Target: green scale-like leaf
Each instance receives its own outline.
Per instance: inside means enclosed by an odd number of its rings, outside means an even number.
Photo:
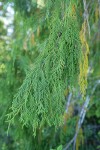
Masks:
[[[79,61],[81,56],[81,52],[79,34],[79,28],[76,14],[73,14],[72,10],[71,10],[74,4],[75,3],[71,3],[70,2],[69,7],[65,5],[65,7],[63,10],[62,6],[61,1],[57,0],[56,0],[54,4],[51,12],[51,16],[48,20],[48,24],[50,33],[45,48],[41,53],[35,62],[32,69],[27,73],[26,78],[23,83],[19,90],[19,91],[15,96],[12,106],[12,111],[11,113],[13,118],[18,114],[23,125],[31,125],[33,128],[34,133],[39,126],[39,128],[42,126],[47,125],[52,126],[53,124],[56,128],[57,127],[63,123],[63,115],[65,104],[65,98],[64,93],[65,89],[69,86],[72,88],[73,87],[77,84],[78,80],[79,68]],[[65,16],[62,16],[62,10],[63,11],[63,15]]]

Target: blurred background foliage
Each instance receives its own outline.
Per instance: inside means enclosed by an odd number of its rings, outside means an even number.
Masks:
[[[29,68],[32,68],[35,60],[40,53],[45,47],[46,40],[49,34],[48,29],[48,24],[46,19],[51,14],[45,9],[46,1],[38,0],[11,0],[7,1],[1,0],[0,3],[0,149],[3,150],[47,150],[54,149],[61,150],[63,146],[71,140],[74,134],[76,126],[76,122],[78,118],[77,114],[78,112],[74,110],[76,106],[78,107],[77,111],[81,106],[81,98],[76,98],[75,105],[70,107],[70,112],[69,116],[65,117],[65,125],[56,131],[52,125],[52,127],[37,129],[36,137],[33,137],[32,129],[28,127],[22,127],[19,121],[18,122],[19,118],[16,118],[15,122],[9,129],[8,136],[7,133],[8,127],[7,118],[7,114],[9,113],[13,98],[18,89],[21,85]],[[100,80],[100,0],[87,0],[88,8],[90,31],[90,37],[86,37],[90,47],[89,60],[89,67],[88,80],[87,95],[91,96],[90,104],[87,113],[84,123],[80,131],[77,139],[76,150],[100,150],[100,83],[97,87],[92,96],[91,91]],[[82,17],[84,16],[83,1],[78,2],[80,13]],[[72,150],[71,146],[69,150]]]

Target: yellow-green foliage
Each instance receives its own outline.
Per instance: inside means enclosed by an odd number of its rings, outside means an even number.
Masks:
[[[82,28],[80,32],[81,46],[82,44],[81,48],[82,46],[82,54],[83,52],[82,59],[80,61],[80,72],[79,79],[80,89],[83,95],[85,95],[87,84],[87,80],[88,66],[88,60],[89,48],[88,44],[86,40],[85,29],[86,31],[86,22],[84,21],[83,25],[82,23]]]
[[[82,128],[80,128],[76,141],[76,150],[79,150],[80,146],[84,144],[84,139],[83,132]]]
[[[79,35],[80,28],[77,19],[76,11],[77,7],[76,3],[72,1],[71,0],[69,4],[67,0],[55,0],[52,4],[50,8],[51,12],[50,16],[46,18],[48,18],[48,24],[49,36],[46,42],[46,45],[44,49],[39,56],[35,62],[32,69],[28,72],[24,81],[17,94],[16,94],[12,104],[12,111],[8,116],[8,120],[9,118],[12,122],[16,115],[19,115],[20,121],[22,124],[28,126],[28,125],[33,127],[33,131],[35,136],[36,130],[36,129],[46,125],[50,126],[54,125],[57,128],[63,121],[63,115],[65,107],[65,99],[64,92],[66,88],[66,87],[70,86],[72,90],[78,83],[79,67],[82,52],[81,49],[81,43]],[[82,69],[82,73],[83,71],[85,76],[86,74]],[[85,65],[85,61],[83,66],[88,66],[86,65],[88,64]],[[82,74],[80,77],[82,76],[82,80],[83,78]],[[83,84],[83,80],[81,82]],[[81,85],[82,89],[83,85]]]

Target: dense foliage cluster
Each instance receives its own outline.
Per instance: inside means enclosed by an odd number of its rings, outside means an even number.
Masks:
[[[49,36],[46,42],[44,49],[37,58],[34,64],[32,69],[27,73],[26,78],[23,83],[13,102],[12,108],[13,112],[12,111],[13,117],[18,114],[20,113],[20,118],[21,122],[25,125],[29,125],[33,126],[33,130],[36,130],[36,128],[46,125],[52,126],[53,125],[57,127],[58,126],[63,122],[63,115],[65,104],[65,97],[64,92],[68,85],[72,88],[78,81],[79,68],[79,64],[81,59],[81,50],[79,34],[79,27],[75,10],[77,8],[73,8],[75,5],[75,3],[70,3],[68,7],[66,5],[64,9],[62,5],[60,4],[65,2],[55,1],[53,10],[51,12],[50,20],[48,17],[49,35]],[[63,10],[63,15],[65,16],[62,16],[62,8]]]

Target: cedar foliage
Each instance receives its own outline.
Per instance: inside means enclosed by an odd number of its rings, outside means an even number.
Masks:
[[[44,23],[46,26],[50,25],[49,19],[52,20],[51,15],[51,10],[53,15],[53,3],[51,2],[52,6],[49,5],[48,10],[49,13],[46,13],[47,17],[48,17],[42,24],[38,24],[42,18],[40,14],[40,9],[37,9],[37,6],[33,7],[30,3],[32,3],[36,0],[9,0],[9,5],[11,5],[11,1],[15,12],[13,25],[14,25],[13,37],[10,36],[11,40],[8,44],[7,40],[1,36],[7,34],[2,28],[2,23],[0,30],[1,35],[0,36],[1,41],[0,42],[0,85],[0,104],[1,102],[0,111],[0,145],[1,149],[13,150],[18,149],[25,150],[25,149],[29,150],[33,149],[38,150],[55,148],[59,145],[63,145],[63,146],[67,143],[69,143],[75,132],[77,121],[77,116],[72,116],[74,111],[73,109],[76,108],[76,105],[77,104],[82,106],[83,101],[78,98],[77,96],[72,98],[73,107],[71,111],[69,106],[68,114],[65,116],[64,132],[62,125],[57,132],[54,132],[54,126],[50,127],[44,127],[40,129],[37,129],[37,133],[35,139],[32,135],[32,126],[25,127],[21,130],[21,124],[18,119],[22,112],[20,111],[18,115],[16,115],[17,119],[14,120],[14,124],[11,127],[9,131],[9,136],[6,136],[6,131],[7,125],[4,120],[6,119],[5,114],[9,113],[8,109],[11,105],[13,95],[21,84],[24,77],[26,68],[32,64],[35,66],[34,59],[37,59],[38,52],[44,51],[46,47],[44,43],[46,43],[44,37],[49,36],[46,34],[51,31],[51,27],[49,28],[47,33],[44,29]],[[85,28],[87,34],[87,27],[85,21],[82,26],[82,21],[80,24],[81,28],[80,29],[80,37],[82,52],[82,59],[80,59],[79,67],[80,67],[79,81],[81,85],[81,89],[82,93],[86,93],[85,92],[84,84],[86,88],[87,84],[86,80],[87,78],[88,61],[87,57],[88,55],[88,51],[87,40],[90,48],[89,63],[88,86],[86,95],[87,94],[89,97],[93,87],[96,85],[100,78],[100,71],[99,67],[100,57],[100,35],[99,28],[100,24],[99,5],[98,0],[94,1],[88,0],[90,1],[86,1],[88,7],[89,23],[91,30],[91,36],[89,40],[84,33]],[[99,128],[95,129],[96,126],[99,127],[100,117],[100,105],[99,101],[100,93],[100,85],[99,85],[91,98],[89,110],[88,108],[87,113],[86,121],[85,121],[82,127],[82,131],[80,131],[76,141],[76,148],[79,149],[91,150],[92,149],[99,149],[100,141],[100,137]],[[73,5],[73,13],[80,9],[80,15],[79,13],[76,21],[79,22],[85,16],[81,13],[84,13],[82,9],[79,5],[83,4],[83,0],[79,2],[78,8]],[[68,82],[66,86],[72,87],[70,83],[68,78],[66,82]],[[2,17],[1,5],[1,1],[0,4],[0,14]],[[28,11],[27,4],[29,4],[31,11]],[[64,16],[65,9],[62,8],[63,12],[61,16]],[[9,142],[11,137],[15,142]],[[61,39],[62,32],[60,32],[59,36]],[[33,33],[37,27],[37,33]],[[76,84],[74,84],[75,90],[77,89]],[[2,6],[4,6],[4,1],[2,0]],[[41,123],[41,116],[40,114],[39,119]],[[56,149],[60,149],[63,147],[60,146]],[[67,0],[67,10],[69,5]],[[71,14],[72,10],[71,8],[69,14]],[[32,68],[28,73],[32,71],[34,71]],[[41,9],[42,13],[45,9]],[[73,104],[74,100],[75,100],[76,104]],[[34,14],[31,13],[33,9]],[[7,39],[10,37],[7,35]],[[82,139],[85,138],[82,143]],[[43,42],[44,40],[43,44],[39,44]],[[66,91],[67,95],[68,89]],[[82,138],[83,134],[85,136]],[[34,21],[34,17],[36,18]],[[48,19],[48,25],[47,21]],[[4,139],[7,138],[7,140]]]
[[[65,104],[65,98],[64,93],[65,89],[69,87],[71,91],[78,83],[78,77],[80,70],[80,63],[82,59],[81,41],[79,36],[80,30],[80,26],[77,17],[76,8],[77,10],[77,5],[74,0],[69,1],[71,2],[64,1],[57,0],[53,1],[49,1],[47,7],[47,11],[50,12],[49,17],[47,16],[46,20],[48,24],[49,36],[46,42],[45,48],[42,51],[34,63],[33,68],[28,71],[25,79],[17,94],[15,96],[12,105],[12,112],[8,116],[9,123],[13,122],[16,115],[19,115],[21,123],[26,126],[32,126],[34,135],[36,134],[36,129],[45,126],[55,126],[56,129],[63,121],[63,116]]]

